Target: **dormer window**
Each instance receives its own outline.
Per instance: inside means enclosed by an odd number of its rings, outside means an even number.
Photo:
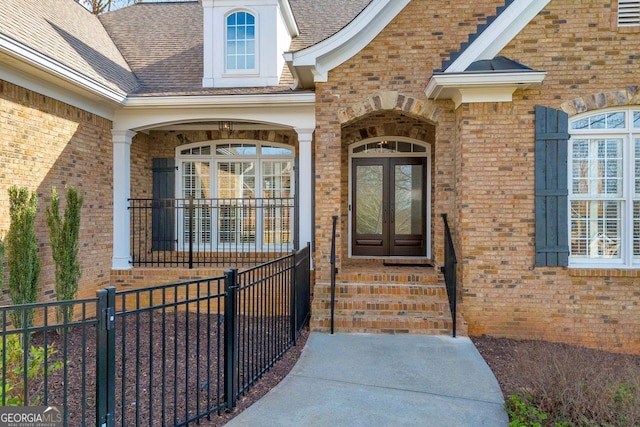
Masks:
[[[252,71],[256,69],[256,21],[255,16],[248,12],[241,11],[230,14],[226,19],[226,68],[227,72],[242,71]]]
[[[280,84],[280,79],[286,64],[283,53],[289,50],[292,38],[298,35],[298,29],[288,0],[201,0],[203,11],[203,87],[227,88],[260,87],[276,86]]]

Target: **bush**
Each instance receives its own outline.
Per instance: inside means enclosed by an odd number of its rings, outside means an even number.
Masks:
[[[68,187],[66,195],[66,207],[63,219],[59,212],[59,197],[55,188],[52,189],[52,195],[51,204],[46,210],[47,223],[51,242],[52,255],[55,263],[55,288],[58,301],[71,300],[77,297],[79,280],[81,276],[81,268],[78,258],[78,246],[80,223],[80,217],[83,200],[83,196],[73,187]],[[60,323],[73,317],[73,305],[57,307],[57,319]]]
[[[24,394],[24,389],[34,382],[45,375],[45,352],[49,358],[57,353],[52,343],[46,348],[39,346],[30,346],[26,361],[26,376],[28,384],[24,384],[25,369],[24,360],[24,352],[19,335],[11,335],[6,338],[6,346],[2,345],[4,340],[0,339],[0,372],[6,372],[4,379],[0,379],[0,405],[4,401],[6,406],[32,406],[40,404],[40,398],[37,396],[25,403]],[[50,362],[46,370],[46,376],[63,367],[63,361]]]
[[[38,244],[35,229],[35,219],[37,207],[37,195],[26,188],[19,188],[13,185],[9,190],[10,212],[11,221],[7,237],[7,260],[9,272],[9,295],[13,304],[26,304],[36,302],[38,293],[39,277],[41,265],[38,256]],[[27,327],[31,325],[33,318],[33,310],[17,310],[10,315],[14,327]]]
[[[474,343],[489,365],[498,380],[506,401],[505,406],[514,427],[539,422],[542,426],[585,427],[623,427],[640,426],[640,355],[621,354],[564,344],[533,340],[521,340],[481,336],[472,338]]]

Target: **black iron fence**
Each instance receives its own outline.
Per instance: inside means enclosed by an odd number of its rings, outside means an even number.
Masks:
[[[444,222],[445,237],[444,256],[444,266],[440,267],[444,276],[453,324],[452,331],[453,338],[456,336],[457,283],[456,271],[457,261],[454,245],[446,214],[441,214]]]
[[[310,280],[309,273],[310,251],[308,247],[246,271],[228,270],[224,276],[181,283],[117,292],[112,288],[98,291],[97,298],[65,302],[0,307],[2,326],[0,361],[0,403],[4,406],[14,404],[55,406],[62,412],[65,426],[183,426],[234,407],[237,399],[247,390],[294,344],[309,315]],[[75,307],[73,318],[56,319],[55,310],[63,306]],[[16,326],[33,312],[34,326]]]
[[[294,212],[295,198],[191,198],[173,199],[129,199],[132,263],[137,266],[188,267],[227,265],[255,265],[288,253],[294,248],[296,224]]]

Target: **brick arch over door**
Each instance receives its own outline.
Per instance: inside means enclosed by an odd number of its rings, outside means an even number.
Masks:
[[[340,124],[343,126],[370,114],[380,111],[397,111],[418,119],[425,120],[433,124],[437,124],[440,109],[429,101],[422,100],[405,95],[395,91],[383,91],[361,100],[347,107],[339,109],[337,113]]]
[[[640,86],[627,86],[626,88],[605,92],[591,94],[562,103],[560,108],[570,116],[601,109],[631,105],[640,105]]]

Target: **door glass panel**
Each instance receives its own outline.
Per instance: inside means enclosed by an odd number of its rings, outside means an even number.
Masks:
[[[356,168],[356,204],[357,208],[356,217],[356,234],[382,234],[383,226],[383,165],[361,165]]]
[[[417,235],[422,234],[422,216],[423,202],[422,197],[423,165],[396,165],[395,168],[395,234],[412,235]]]

